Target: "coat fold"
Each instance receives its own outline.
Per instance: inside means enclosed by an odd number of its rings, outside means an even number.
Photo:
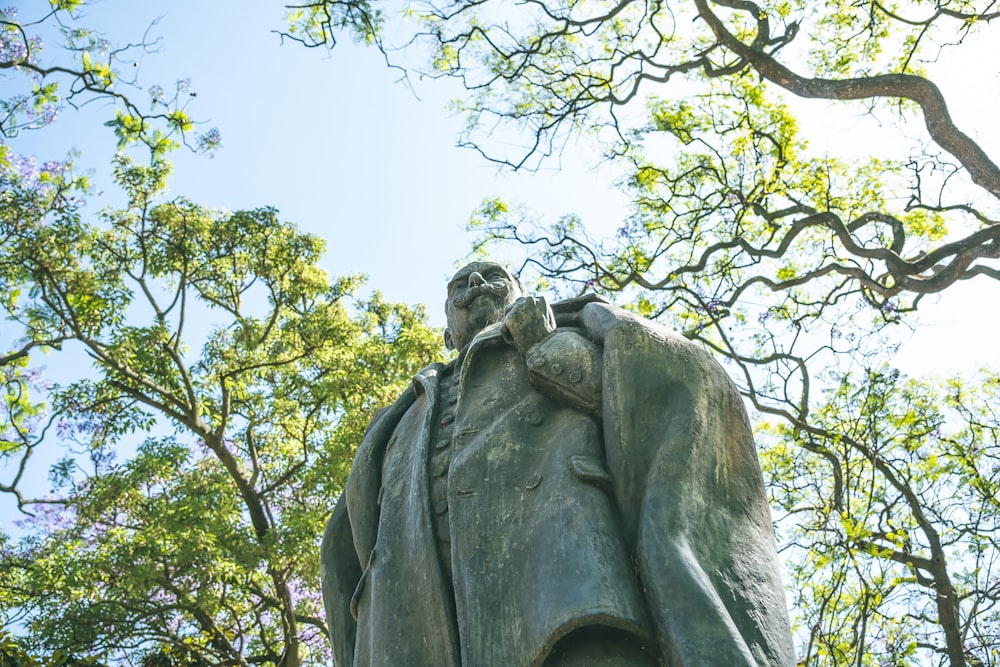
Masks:
[[[359,448],[343,497],[338,502],[324,536],[322,558],[324,596],[336,666],[426,665],[464,667],[541,665],[559,639],[580,626],[612,626],[635,637],[671,667],[748,665],[786,667],[795,663],[769,513],[751,432],[741,398],[722,368],[703,350],[664,328],[591,298],[554,308],[570,333],[601,348],[600,416],[565,404],[553,390],[532,384],[523,359],[502,341],[496,328],[480,333],[460,362],[457,406],[443,406],[437,390],[443,365],[428,366],[396,404],[378,413]],[[447,482],[447,514],[434,519],[429,503],[428,461],[442,409],[455,411],[453,454]],[[450,521],[453,580],[442,573],[434,540],[433,521]],[[552,358],[536,366],[553,369],[553,381],[580,382],[580,373]]]

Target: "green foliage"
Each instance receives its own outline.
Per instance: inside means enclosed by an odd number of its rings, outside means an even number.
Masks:
[[[285,20],[288,30],[281,35],[310,47],[325,45],[332,48],[336,43],[338,33],[346,31],[356,43],[379,45],[385,21],[384,11],[377,7],[377,3],[366,0],[332,0],[325,2],[286,6]]]
[[[469,93],[453,107],[468,115],[462,142],[514,168],[535,166],[580,133],[596,138],[635,206],[615,232],[599,234],[572,212],[549,224],[535,223],[523,208],[489,198],[472,219],[483,241],[525,244],[544,281],[566,294],[594,288],[678,329],[725,357],[760,420],[762,452],[787,565],[802,664],[1000,664],[997,599],[998,391],[994,374],[939,383],[904,379],[885,365],[922,299],[975,276],[997,279],[999,168],[953,120],[926,71],[1000,16],[989,2],[970,0],[933,4],[826,1],[623,3],[599,1],[508,3],[449,0],[415,12],[431,48],[427,74],[459,77]],[[315,264],[323,245],[263,209],[231,214],[156,199],[170,170],[161,157],[192,132],[186,81],[171,95],[154,85],[148,113],[124,96],[116,52],[77,22],[78,0],[51,0],[64,27],[61,69],[40,61],[40,43],[9,13],[0,25],[0,64],[24,85],[0,98],[0,130],[5,138],[50,124],[60,105],[99,97],[116,101],[112,127],[122,148],[140,142],[153,151],[147,168],[122,158],[115,167],[130,204],[89,226],[76,212],[87,185],[68,162],[36,166],[0,141],[0,303],[24,336],[0,356],[4,379],[0,457],[13,462],[55,436],[86,454],[64,460],[54,472],[67,504],[38,512],[36,541],[3,546],[1,602],[8,609],[35,610],[33,634],[41,649],[141,662],[146,666],[272,662],[291,666],[323,659],[313,552],[328,501],[336,494],[373,407],[385,403],[437,347],[418,310],[357,296],[357,278],[328,283]],[[383,50],[385,16],[376,3],[335,0],[288,8],[286,36],[309,46],[332,45],[340,31]],[[796,96],[872,116],[883,130],[865,154],[817,149]],[[31,371],[30,353],[81,345],[95,362],[95,376],[49,391]],[[138,447],[136,456],[118,464],[108,454],[127,443]],[[896,151],[898,128],[919,141]],[[208,133],[195,147],[218,147],[218,134]],[[524,150],[509,149],[522,132]]]
[[[0,17],[0,66],[9,84],[0,98],[0,301],[7,322],[0,337],[0,458],[5,474],[0,491],[14,494],[26,515],[16,542],[0,533],[0,660],[4,666],[131,664],[153,667],[272,664],[288,667],[329,662],[316,555],[324,524],[373,410],[392,400],[418,369],[440,353],[439,335],[427,327],[423,310],[358,295],[364,281],[355,275],[331,280],[318,266],[325,244],[285,222],[270,208],[229,213],[162,196],[172,167],[163,157],[182,143],[204,152],[220,147],[217,130],[193,138],[190,81],[181,78],[173,91],[150,85],[148,107],[131,98],[138,79],[122,65],[150,47],[144,43],[117,46],[81,24],[81,0],[52,0],[40,16],[21,17],[6,9]],[[86,178],[73,172],[72,158],[42,164],[16,151],[18,134],[53,124],[60,111],[96,100],[112,101],[109,120],[120,151],[136,145],[148,148],[149,162],[141,165],[120,152],[113,165],[114,178],[127,195],[127,205],[86,220],[79,204],[92,193]],[[313,7],[297,13],[299,38],[348,27],[360,41],[377,42],[382,15],[366,3],[346,4],[335,18]],[[50,473],[54,491],[45,498],[24,497],[24,464],[41,447],[66,451]],[[59,385],[44,380],[36,366],[42,350],[70,360],[89,359],[93,369]]]
[[[531,169],[583,136],[591,138],[633,205],[616,229],[597,232],[585,218],[571,213],[544,223],[516,204],[487,198],[469,224],[481,233],[478,252],[495,243],[523,245],[528,264],[564,295],[594,289],[683,332],[724,358],[761,422],[766,468],[780,518],[803,665],[901,664],[998,665],[996,506],[985,499],[995,494],[995,397],[989,377],[954,381],[965,400],[951,403],[940,385],[903,380],[886,368],[922,300],[970,278],[998,279],[1000,169],[966,127],[960,130],[930,72],[1000,17],[992,2],[902,3],[778,0],[627,3],[547,0],[510,6],[499,2],[450,0],[424,8],[419,37],[430,47],[425,73],[457,78],[467,91],[452,106],[467,117],[461,142],[506,167]],[[874,120],[864,144],[808,121],[819,105],[861,127],[860,117]],[[974,51],[961,70],[972,76],[980,61]],[[954,444],[970,442],[979,448],[959,454]]]
[[[100,224],[88,225],[73,210],[10,231],[17,271],[4,276],[22,290],[7,312],[31,341],[71,340],[93,359],[95,374],[47,392],[56,438],[85,451],[90,464],[68,458],[54,473],[62,494],[58,505],[34,506],[33,536],[7,549],[0,571],[18,572],[18,606],[28,620],[28,642],[36,650],[98,656],[103,660],[297,664],[327,662],[316,554],[323,526],[373,410],[391,400],[416,371],[441,351],[437,334],[426,326],[423,310],[385,302],[379,294],[360,300],[356,276],[330,281],[318,265],[324,243],[280,220],[273,208],[231,213],[207,210],[187,200],[157,201],[170,167],[158,161],[146,167],[119,156],[114,174],[128,196],[128,208],[101,212]],[[37,446],[54,438],[26,425],[30,404],[15,376],[5,394],[11,423]],[[118,463],[112,454],[138,442],[135,456]]]
[[[925,664],[918,647],[933,643],[937,626],[957,622],[966,630],[965,651],[985,664],[995,664],[1000,613],[991,593],[1000,556],[1000,526],[997,501],[1000,478],[1000,454],[995,445],[1000,422],[1000,380],[994,373],[936,383],[907,379],[886,368],[855,377],[844,375],[830,388],[807,430],[776,422],[766,431],[762,465],[769,480],[792,578],[793,609],[802,628],[808,628],[801,651],[817,662],[910,665]],[[941,603],[938,594],[945,582],[958,598],[977,600],[977,606],[955,619],[946,618],[952,607]],[[847,605],[865,610],[859,616],[846,615],[840,610]],[[869,646],[880,646],[877,662]],[[817,570],[826,574],[817,581]]]
[[[83,0],[58,0],[49,2],[50,7],[7,8],[0,12],[0,70],[5,71],[5,91],[0,97],[0,173],[19,170],[18,160],[26,159],[11,152],[7,142],[15,140],[24,131],[39,130],[52,124],[67,107],[75,109],[97,100],[111,101],[116,115],[105,123],[115,131],[120,149],[136,143],[143,144],[159,159],[182,143],[202,152],[213,152],[222,145],[217,128],[196,137],[192,136],[195,127],[186,110],[192,98],[189,80],[179,80],[172,95],[167,95],[160,85],[151,85],[148,90],[152,102],[148,111],[131,96],[138,87],[133,65],[138,55],[151,49],[151,45],[143,42],[120,46],[112,43],[100,33],[82,24]],[[58,46],[43,48],[44,42]]]

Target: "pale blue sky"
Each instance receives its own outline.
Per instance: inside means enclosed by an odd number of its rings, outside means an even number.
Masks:
[[[145,56],[138,71],[142,87],[159,84],[169,91],[177,78],[190,78],[197,98],[190,107],[191,116],[221,130],[224,148],[212,159],[177,150],[171,192],[202,204],[233,210],[268,205],[278,208],[283,218],[328,240],[328,256],[323,265],[334,275],[362,271],[391,300],[427,303],[434,322],[441,325],[444,284],[457,260],[470,252],[473,236],[465,232],[465,220],[484,197],[500,194],[553,216],[576,211],[595,224],[616,229],[623,214],[620,195],[611,190],[613,175],[589,173],[583,159],[564,158],[562,173],[554,168],[527,176],[505,176],[471,150],[454,147],[462,121],[447,109],[448,100],[460,91],[452,82],[413,80],[415,91],[398,82],[400,72],[387,68],[379,52],[342,40],[332,52],[281,42],[271,31],[282,26],[283,8],[280,2],[120,0],[99,0],[87,4],[85,24],[104,29],[112,42],[136,41],[156,18],[150,36],[161,38],[157,54]],[[104,102],[78,112],[64,110],[56,125],[25,139],[20,150],[58,159],[72,145],[84,152],[78,163],[93,167],[100,183],[116,148],[112,131],[101,124],[113,113]],[[21,19],[28,16],[27,6],[46,4],[41,0],[19,3]],[[92,211],[106,205],[100,198],[91,198]],[[135,97],[147,103],[147,92],[135,91]]]
[[[359,272],[369,274],[369,288],[382,290],[389,300],[426,303],[433,324],[443,326],[444,285],[456,262],[470,252],[473,236],[464,230],[470,213],[484,197],[498,195],[521,202],[550,218],[577,212],[591,229],[615,230],[626,213],[621,196],[612,189],[615,174],[590,170],[595,158],[586,145],[575,146],[545,171],[515,176],[500,173],[477,154],[454,146],[463,119],[451,116],[446,103],[460,91],[452,83],[413,80],[420,99],[385,65],[379,52],[343,41],[332,53],[288,43],[282,48],[273,30],[282,26],[282,3],[241,0],[97,0],[89,3],[84,23],[104,30],[113,42],[136,41],[158,16],[150,35],[161,38],[159,53],[144,57],[138,72],[143,89],[158,83],[168,90],[178,78],[190,78],[198,97],[189,109],[194,118],[221,129],[224,147],[213,160],[178,150],[170,194],[185,196],[201,204],[233,210],[268,205],[278,207],[283,218],[327,240],[329,250],[323,265],[333,275]],[[925,325],[901,351],[897,360],[906,371],[943,372],[997,362],[993,330],[999,322],[984,280],[978,289],[962,286],[942,305],[926,308]],[[66,109],[55,125],[12,142],[16,151],[37,154],[40,160],[63,157],[72,146],[83,151],[77,164],[94,169],[96,183],[105,183],[116,144],[111,130],[101,125],[114,111],[100,102],[77,112]],[[957,117],[996,108],[982,103],[981,96],[1000,97],[1000,83],[995,76],[954,109]],[[15,2],[22,20],[36,14],[46,0]],[[91,197],[87,211],[118,203],[111,187],[104,197]],[[984,140],[997,146],[996,122],[978,125],[993,130]],[[35,479],[43,480],[46,466],[40,456]],[[822,117],[804,121],[837,129]],[[6,499],[0,499],[0,515],[8,511]],[[962,84],[961,70],[948,83]],[[146,90],[134,92],[145,104]]]
[[[454,147],[462,120],[447,111],[449,99],[460,92],[452,83],[414,80],[415,91],[398,82],[399,72],[387,68],[380,53],[342,40],[332,52],[281,42],[273,30],[282,27],[283,3],[230,0],[91,0],[80,23],[102,31],[113,44],[139,41],[153,22],[148,38],[160,38],[156,53],[144,56],[138,67],[138,89],[128,95],[146,105],[149,87],[157,83],[170,93],[178,78],[189,78],[197,96],[188,109],[194,120],[206,122],[198,131],[218,126],[224,146],[213,159],[181,149],[170,155],[175,167],[169,195],[185,197],[203,205],[234,210],[274,205],[284,219],[327,240],[327,255],[321,265],[333,276],[360,272],[369,275],[368,288],[381,290],[389,300],[426,304],[432,324],[443,327],[445,285],[457,262],[471,251],[474,236],[464,230],[467,219],[483,198],[500,194],[553,217],[575,211],[596,226],[617,229],[624,212],[622,197],[611,189],[613,176],[591,172],[583,158],[568,151],[560,165],[529,175],[504,175],[472,151]],[[10,142],[14,150],[43,160],[64,158],[70,149],[78,149],[77,168],[90,169],[99,193],[88,198],[85,215],[122,203],[122,196],[108,178],[116,144],[112,129],[102,126],[115,112],[102,100],[78,110],[64,108],[55,124],[40,131],[27,132]],[[47,470],[64,452],[42,447],[35,454],[23,489],[29,497],[45,494]],[[86,373],[87,358],[48,356],[37,358],[51,380],[68,381],[67,373]],[[20,21],[42,15],[47,0],[16,1]],[[0,493],[0,514],[6,527],[18,516],[12,498]]]
[[[412,79],[415,91],[398,82],[399,72],[387,68],[379,52],[342,40],[332,52],[281,43],[274,31],[282,26],[283,3],[239,0],[89,0],[84,24],[103,29],[113,42],[137,41],[151,24],[150,37],[159,39],[158,52],[144,57],[138,71],[143,89],[157,83],[169,90],[176,78],[190,78],[198,97],[190,107],[191,116],[221,130],[224,148],[212,159],[177,150],[170,192],[203,204],[232,210],[267,205],[278,207],[282,217],[327,240],[329,250],[323,266],[333,275],[357,272],[369,274],[369,287],[384,291],[389,299],[425,303],[434,323],[443,326],[443,283],[471,247],[473,235],[465,231],[465,222],[482,198],[497,195],[522,203],[548,218],[575,212],[593,230],[616,230],[627,212],[622,196],[613,189],[615,173],[593,171],[597,155],[583,142],[537,173],[505,174],[472,151],[454,146],[462,121],[447,109],[448,100],[462,92],[454,82]],[[115,146],[111,130],[101,124],[113,112],[100,102],[81,111],[65,110],[56,125],[25,137],[14,149],[37,154],[40,159],[59,158],[72,146],[83,151],[78,163],[94,169],[97,182],[104,182]],[[1000,150],[996,122],[982,122],[986,98],[1000,99],[999,76],[977,76],[977,86],[967,85],[965,70],[940,79],[952,104],[952,115],[993,154]],[[870,131],[858,117],[831,117],[826,104],[810,102],[800,106],[805,127],[825,131],[811,142],[815,146],[841,145]],[[48,5],[46,0],[16,1],[23,19],[32,7]],[[112,202],[94,196],[89,206],[94,211]],[[954,323],[953,315],[936,318],[928,307],[927,320]],[[148,93],[136,90],[135,97],[145,101]]]

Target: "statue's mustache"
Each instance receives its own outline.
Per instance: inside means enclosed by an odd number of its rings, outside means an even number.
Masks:
[[[454,304],[457,308],[465,308],[481,295],[488,294],[498,299],[506,296],[507,290],[506,286],[486,283],[466,289],[466,291],[455,299]]]

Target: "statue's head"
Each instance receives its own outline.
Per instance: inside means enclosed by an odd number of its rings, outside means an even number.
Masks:
[[[463,350],[484,327],[502,320],[506,307],[525,294],[520,281],[502,266],[492,262],[473,262],[459,270],[448,284],[446,305],[447,327],[444,334],[446,347],[450,349]]]

